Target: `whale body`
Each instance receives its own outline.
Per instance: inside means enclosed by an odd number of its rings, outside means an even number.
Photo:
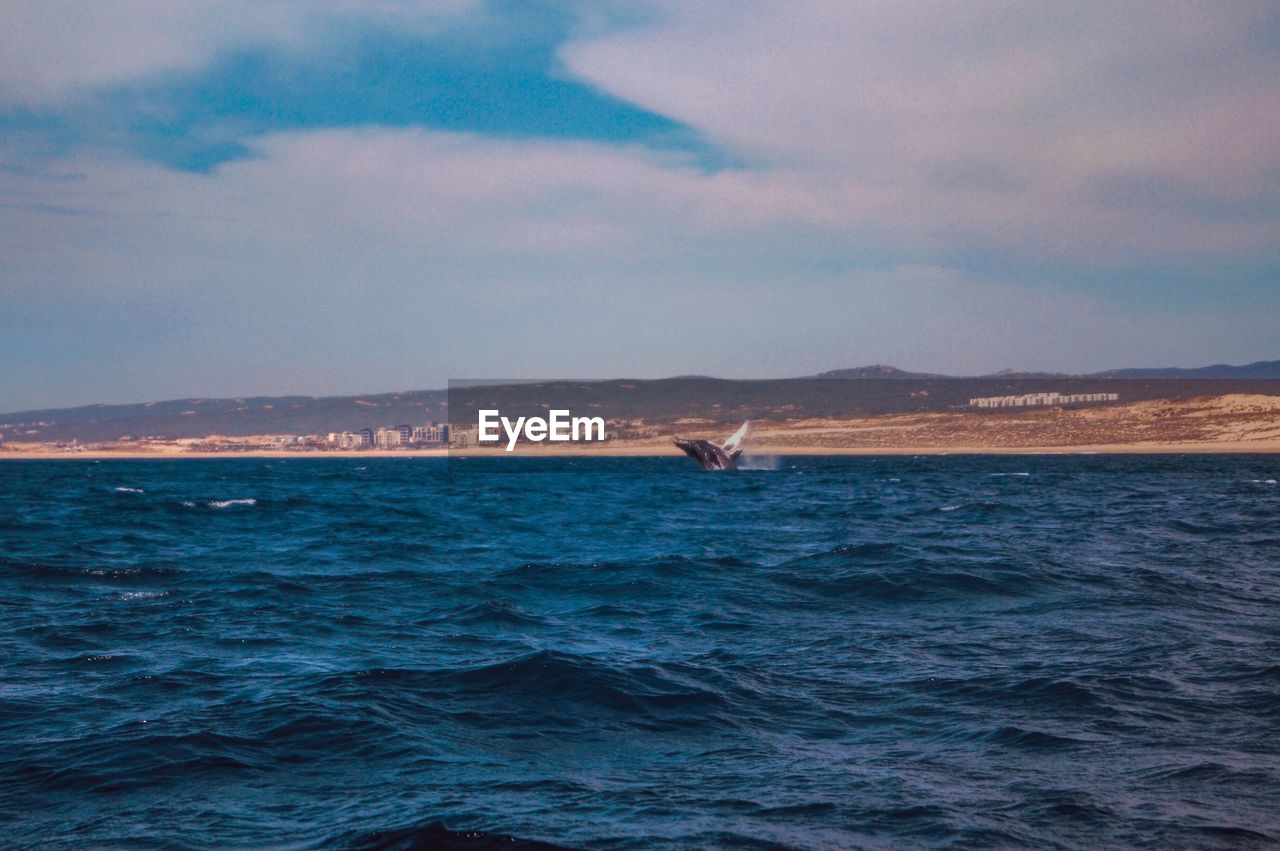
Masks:
[[[742,452],[740,445],[747,431],[750,422],[744,422],[740,429],[722,444],[717,444],[709,440],[701,439],[689,439],[678,437],[673,438],[675,445],[691,457],[698,461],[703,471],[729,470],[736,469],[736,463]]]

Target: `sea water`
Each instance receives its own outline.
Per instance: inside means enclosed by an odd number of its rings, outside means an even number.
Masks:
[[[0,842],[7,846],[190,847],[477,847],[499,836],[583,847],[1238,846],[1280,841],[1280,458],[1264,456],[1070,456],[781,458],[735,473],[702,473],[687,459],[413,459],[409,458],[0,462]]]

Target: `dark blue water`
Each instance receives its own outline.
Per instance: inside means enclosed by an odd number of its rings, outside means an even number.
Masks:
[[[687,459],[459,462],[401,459],[0,463],[0,835],[5,845],[136,847],[393,847],[494,844],[465,830],[583,847],[1248,846],[1280,841],[1280,457],[794,458],[774,469],[703,475]]]

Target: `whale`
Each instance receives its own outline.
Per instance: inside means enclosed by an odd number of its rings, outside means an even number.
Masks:
[[[688,439],[677,436],[673,437],[674,444],[688,455],[698,461],[702,470],[709,471],[731,470],[736,469],[738,459],[742,454],[741,442],[745,438],[749,425],[749,421],[744,423],[736,432],[721,444],[706,439]]]

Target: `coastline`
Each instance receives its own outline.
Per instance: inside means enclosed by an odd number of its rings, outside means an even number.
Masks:
[[[1085,408],[1054,407],[995,413],[974,411],[891,414],[846,418],[806,418],[754,421],[746,445],[749,456],[830,456],[1118,454],[1280,454],[1280,394],[1227,394],[1180,400],[1165,399]],[[216,449],[194,449],[191,438],[143,438],[93,444],[93,449],[31,439],[0,444],[0,460],[236,458],[283,459],[311,458],[568,457],[679,457],[683,453],[670,442],[673,435],[721,440],[732,424],[678,421],[649,424],[644,433],[619,436],[602,443],[522,443],[510,454],[500,446],[449,448],[438,445],[388,449],[267,448],[285,435],[263,434],[236,437],[244,449],[223,448],[229,439],[217,435],[198,442]]]

